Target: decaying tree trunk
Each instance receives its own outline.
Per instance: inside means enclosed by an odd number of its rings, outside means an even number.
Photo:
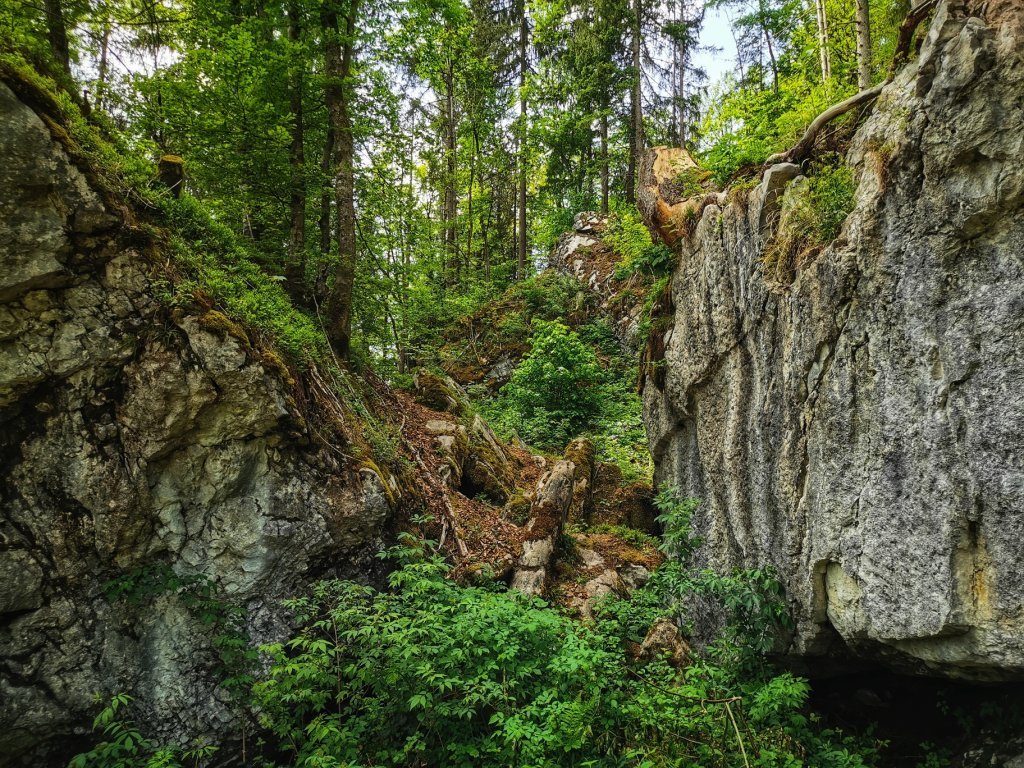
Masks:
[[[893,58],[888,75],[888,79],[892,79],[897,71],[907,60],[915,31],[937,4],[937,0],[924,0],[911,9],[900,26]]]

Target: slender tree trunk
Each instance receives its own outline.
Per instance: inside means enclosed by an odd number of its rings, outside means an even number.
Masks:
[[[828,23],[826,9],[824,0],[814,0],[815,4],[817,23],[819,58],[823,83],[831,77],[831,72],[829,46]]]
[[[528,247],[527,236],[527,122],[526,84],[528,61],[528,23],[525,2],[520,2],[519,66],[520,105],[520,133],[518,159],[518,195],[517,276],[520,280],[525,279]]]
[[[299,292],[305,279],[306,265],[305,250],[306,222],[305,156],[304,152],[303,57],[297,55],[290,83],[291,139],[289,158],[291,170],[290,193],[291,223],[289,237],[287,274],[294,290]],[[296,49],[300,43],[302,34],[299,3],[292,0],[288,9],[289,23],[288,38]]]
[[[856,0],[856,44],[858,71],[858,88],[862,91],[870,88],[872,63],[869,0]]]
[[[355,27],[358,0],[347,0],[343,32],[339,27],[335,0],[326,0],[321,9],[321,20],[325,33],[325,67],[327,76],[326,97],[330,123],[334,133],[334,200],[337,213],[337,221],[335,230],[338,249],[338,262],[334,283],[328,298],[327,315],[327,334],[334,350],[342,359],[349,356],[351,345],[352,304],[356,261],[354,190],[354,145],[348,100],[348,81],[353,64]]]
[[[680,41],[678,48],[678,69],[676,81],[676,100],[678,112],[678,121],[677,125],[679,146],[684,148],[687,138],[688,129],[685,91],[687,63],[687,47],[685,41]]]
[[[640,154],[643,148],[643,126],[641,82],[642,78],[641,45],[641,0],[633,0],[631,24],[632,28],[631,41],[631,60],[633,72],[633,81],[630,92],[630,110],[629,155],[625,182],[626,186],[625,197],[627,203],[635,203],[637,170]]]
[[[61,0],[44,0],[48,39],[51,51],[57,63],[65,74],[70,75],[70,54],[63,8]]]
[[[474,121],[472,130],[474,141],[474,147],[470,159],[469,177],[467,199],[467,236],[465,254],[465,265],[467,277],[471,275],[473,246],[474,224],[473,197],[473,189],[475,182],[476,165],[479,143],[477,126]]]
[[[776,94],[779,92],[779,81],[778,66],[771,39],[771,35],[769,30],[766,25],[763,25],[763,31],[771,66],[773,78],[773,89]]]
[[[325,182],[330,178],[333,163],[334,135],[333,129],[329,127],[327,131],[321,158],[321,168],[322,176],[325,181],[321,196],[320,207],[320,216],[318,221],[320,236],[320,251],[323,257],[329,256],[331,251],[332,236],[331,219],[332,197],[331,186]]]
[[[454,62],[450,57],[447,62],[444,78],[445,86],[445,174],[442,217],[444,224],[445,251],[448,261],[447,267],[453,274],[453,282],[457,285],[459,272],[458,253],[458,243],[456,221],[458,211],[457,198],[456,160],[457,144],[454,86]]]
[[[609,211],[609,163],[608,140],[608,117],[606,111],[602,111],[600,122],[600,153],[601,213],[606,215]]]
[[[95,105],[98,110],[102,110],[106,102],[107,81],[109,72],[109,40],[111,32],[111,26],[107,23],[103,23],[100,45],[100,58],[98,66],[98,75],[95,98]]]

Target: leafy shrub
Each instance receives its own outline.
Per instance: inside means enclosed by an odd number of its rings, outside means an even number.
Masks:
[[[275,742],[294,752],[292,765],[372,765],[519,766],[769,766],[863,766],[871,745],[856,743],[838,733],[817,730],[802,713],[809,689],[806,682],[787,674],[753,674],[731,663],[731,654],[695,658],[682,670],[673,669],[666,658],[639,658],[629,650],[670,607],[686,574],[664,578],[661,571],[630,599],[609,598],[598,606],[594,623],[580,624],[550,609],[543,601],[505,590],[503,585],[459,586],[447,578],[448,567],[410,537],[393,554],[405,564],[390,577],[390,589],[382,592],[349,582],[322,582],[309,597],[290,602],[303,628],[287,643],[268,646],[269,673],[256,689],[262,720]],[[665,513],[675,520],[684,520],[689,507],[666,495],[678,507]],[[688,540],[688,532],[677,532],[675,541]]]
[[[504,407],[511,411],[511,417],[521,422],[523,436],[544,448],[559,449],[571,438],[579,434],[592,423],[600,408],[601,388],[604,378],[600,364],[592,348],[580,340],[579,336],[564,325],[556,322],[535,321],[530,353],[523,359],[502,391]]]
[[[621,259],[615,274],[616,279],[624,279],[633,274],[642,272],[653,275],[662,275],[670,272],[675,263],[675,256],[669,248],[662,243],[653,242],[649,231],[634,207],[622,207],[610,218],[607,226],[602,235],[602,239],[618,253]]]
[[[187,765],[200,765],[212,756],[218,749],[215,745],[202,744],[186,749],[158,745],[142,735],[135,723],[125,717],[125,711],[132,702],[132,698],[125,694],[115,694],[94,719],[93,731],[100,733],[106,738],[89,751],[76,755],[70,762],[68,768],[182,768]]]
[[[875,745],[817,727],[803,712],[809,690],[806,682],[789,674],[776,675],[767,665],[738,664],[745,654],[758,657],[762,643],[739,632],[723,636],[708,654],[692,651],[690,664],[677,670],[666,656],[640,656],[634,650],[655,622],[678,610],[696,588],[769,627],[778,622],[781,597],[770,589],[767,603],[747,605],[746,594],[762,592],[763,584],[744,584],[739,574],[734,581],[711,582],[688,564],[699,543],[689,529],[696,503],[665,490],[657,496],[667,530],[665,549],[682,558],[658,569],[648,584],[627,599],[610,597],[597,605],[593,623],[579,623],[548,607],[542,600],[508,590],[501,584],[461,586],[448,578],[450,568],[424,543],[407,534],[388,555],[399,563],[385,591],[346,581],[321,581],[308,596],[285,603],[295,612],[299,628],[288,641],[263,647],[268,662],[252,696],[270,765],[340,766],[461,766],[479,768],[586,766],[593,768],[684,766],[800,766],[859,768],[870,763]],[[97,748],[73,759],[74,768],[179,766],[188,758],[197,767],[210,758],[210,746],[190,751],[157,748],[117,713],[129,701],[122,695],[96,719],[107,738]]]

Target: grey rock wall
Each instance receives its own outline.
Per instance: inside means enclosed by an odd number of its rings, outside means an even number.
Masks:
[[[1016,0],[981,4],[940,3],[918,61],[906,67],[886,89],[856,136],[849,158],[859,180],[855,207],[837,240],[799,271],[791,286],[770,286],[760,261],[780,199],[797,169],[777,166],[746,199],[708,207],[673,279],[674,324],[667,333],[664,387],[648,378],[645,391],[645,416],[658,480],[705,501],[696,521],[706,540],[706,561],[717,567],[775,565],[784,580],[797,627],[787,652],[804,657],[856,657],[920,673],[980,679],[1024,678],[1024,13]]]
[[[151,269],[117,212],[111,211],[37,115],[0,82],[0,764],[57,765],[87,739],[95,707],[91,697],[121,692],[135,696],[149,735],[170,744],[237,733],[226,697],[211,672],[216,659],[205,630],[176,598],[167,595],[134,606],[106,599],[103,582],[141,565],[160,561],[181,574],[205,574],[226,596],[250,609],[250,630],[257,641],[277,638],[287,626],[278,602],[321,574],[367,572],[392,496],[373,469],[345,471],[307,445],[280,375],[267,369],[236,338],[207,329],[195,316],[172,320],[152,299]]]

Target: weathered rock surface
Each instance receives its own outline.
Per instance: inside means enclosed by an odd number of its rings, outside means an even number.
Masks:
[[[572,461],[563,459],[557,462],[539,481],[535,492],[527,525],[527,536],[523,543],[523,551],[513,570],[510,587],[525,593],[537,595],[541,594],[548,580],[555,555],[558,538],[562,532],[573,496],[576,467]]]
[[[623,279],[616,279],[616,270],[621,257],[602,241],[601,234],[609,219],[593,212],[585,212],[575,216],[573,230],[562,235],[550,253],[549,266],[562,273],[572,276],[593,293],[598,299],[598,310],[612,322],[616,337],[625,351],[634,353],[643,341],[640,330],[644,312],[647,284],[635,276]]]
[[[709,562],[720,568],[774,564],[782,575],[798,625],[789,652],[802,655],[851,654],[917,672],[982,679],[1024,678],[1024,252],[1024,12],[1015,0],[985,3],[940,2],[918,62],[907,66],[885,90],[855,139],[849,158],[859,179],[856,204],[837,241],[799,271],[791,287],[771,289],[759,261],[772,224],[764,206],[795,169],[775,167],[745,201],[705,209],[673,280],[674,326],[666,340],[663,386],[649,377],[645,392],[646,421],[658,480],[706,501],[697,519]]]
[[[137,239],[94,190],[38,116],[0,82],[0,757],[2,764],[61,764],[88,731],[94,711],[93,693],[134,695],[153,737],[164,743],[225,736],[233,717],[211,671],[216,658],[203,628],[172,594],[134,606],[106,599],[103,582],[145,564],[160,562],[183,574],[202,574],[214,581],[227,597],[248,607],[255,640],[277,638],[286,626],[277,599],[295,594],[314,577],[366,571],[394,494],[372,468],[346,470],[294,437],[304,432],[280,375],[264,367],[241,341],[207,329],[201,317],[169,318],[152,298],[150,263],[131,247]]]

